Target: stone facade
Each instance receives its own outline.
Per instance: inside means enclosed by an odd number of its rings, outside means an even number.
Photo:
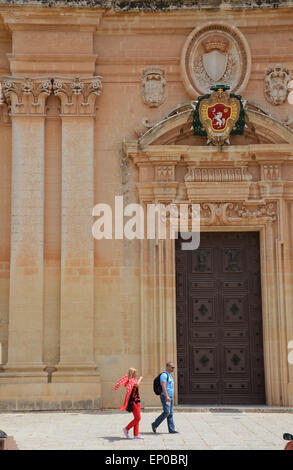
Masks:
[[[71,1],[12,1],[0,1],[0,63],[2,92],[0,110],[1,163],[0,182],[0,410],[117,408],[123,395],[111,392],[114,381],[130,367],[137,367],[144,377],[142,400],[146,406],[158,402],[152,391],[152,382],[167,360],[177,360],[174,240],[95,240],[92,235],[94,204],[106,203],[114,208],[115,196],[123,196],[124,203],[199,203],[202,211],[201,223],[203,231],[260,231],[263,330],[266,400],[268,405],[293,406],[293,366],[288,363],[288,344],[293,338],[292,286],[293,149],[292,109],[286,100],[276,103],[265,96],[264,82],[267,71],[281,64],[293,79],[292,5],[287,2],[265,2],[262,8],[252,2],[177,2],[173,2]],[[227,77],[246,102],[247,125],[243,136],[231,136],[230,144],[219,147],[206,144],[206,139],[191,133],[193,102],[202,90],[194,87],[210,73],[210,80]],[[145,71],[159,71],[153,97],[151,85],[145,98],[142,83]],[[220,59],[216,70],[212,70],[214,57]]]

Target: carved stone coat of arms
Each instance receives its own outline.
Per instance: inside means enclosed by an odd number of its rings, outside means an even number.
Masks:
[[[144,103],[150,107],[157,107],[162,104],[165,99],[166,95],[166,80],[164,71],[160,68],[149,68],[144,70],[143,71],[141,85],[142,96]]]
[[[212,143],[215,145],[222,145],[226,142],[229,142],[229,137],[231,133],[238,134],[242,134],[244,130],[245,122],[244,108],[243,107],[240,96],[228,93],[229,86],[219,84],[210,88],[213,92],[204,96],[200,96],[194,107],[193,129],[195,135],[207,135],[207,143]]]

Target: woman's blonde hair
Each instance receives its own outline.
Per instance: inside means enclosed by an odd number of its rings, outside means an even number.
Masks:
[[[134,377],[135,373],[137,373],[137,370],[134,368],[129,368],[128,373],[128,379],[130,379]]]

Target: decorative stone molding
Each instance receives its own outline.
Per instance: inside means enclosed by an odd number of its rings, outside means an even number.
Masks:
[[[60,97],[61,101],[63,115],[95,115],[95,105],[96,97],[101,94],[102,85],[100,76],[94,76],[96,77],[71,79],[65,78],[54,78],[53,83],[53,91],[55,95]]]
[[[273,165],[263,165],[261,168],[261,178],[262,180],[273,181],[280,181],[281,179],[281,169],[280,165],[276,164],[271,164]]]
[[[165,73],[163,69],[155,67],[151,67],[144,70],[143,71],[141,82],[141,90],[143,102],[150,107],[157,107],[161,105],[164,101],[166,97],[166,83]]]
[[[208,168],[196,167],[189,167],[184,179],[187,182],[239,182],[248,181],[252,180],[252,175],[249,174],[246,167],[237,167],[239,168],[231,167]]]
[[[11,110],[11,115],[44,115],[46,97],[51,94],[52,88],[52,80],[49,78],[29,78],[7,77],[3,77],[3,83],[2,85],[4,98]]]
[[[155,180],[158,181],[164,182],[173,181],[175,180],[175,168],[174,166],[166,165],[155,166]]]
[[[266,71],[264,81],[264,95],[268,102],[276,106],[285,103],[287,99],[288,93],[288,86],[290,79],[290,74],[288,68],[281,64],[276,64],[269,67]]]
[[[188,37],[182,51],[181,60],[181,70],[183,81],[187,91],[192,98],[208,93],[211,86],[220,83],[224,83],[230,86],[231,92],[235,93],[239,93],[244,90],[249,79],[251,67],[251,56],[248,44],[244,36],[236,27],[220,22],[207,23],[196,28]]]
[[[245,202],[241,203],[235,202],[214,202],[212,203],[201,203],[201,224],[208,225],[230,225],[237,221],[241,220],[247,223],[249,218],[251,223],[264,223],[268,222],[272,223],[276,220],[277,216],[276,203],[272,202],[265,202],[261,204],[249,203]]]

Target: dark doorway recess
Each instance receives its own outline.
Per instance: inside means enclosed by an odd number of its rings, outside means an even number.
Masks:
[[[197,250],[185,251],[181,249],[181,239],[176,240],[176,302],[178,373],[178,396],[180,404],[217,404],[246,405],[265,404],[265,392],[263,346],[261,295],[260,249],[259,232],[202,232],[200,245]]]

